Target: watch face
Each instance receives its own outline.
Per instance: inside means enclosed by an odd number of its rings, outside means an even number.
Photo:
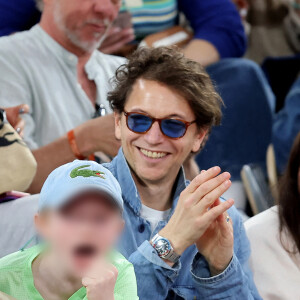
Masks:
[[[154,246],[159,256],[164,258],[165,256],[169,254],[171,250],[171,246],[168,240],[164,239],[160,239],[158,240],[157,240]]]

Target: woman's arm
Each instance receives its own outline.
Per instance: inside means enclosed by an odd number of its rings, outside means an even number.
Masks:
[[[231,57],[239,57],[243,55],[246,49],[246,39],[243,26],[239,15],[233,3],[229,0],[212,0],[208,1],[200,0],[178,0],[179,10],[183,12],[190,23],[194,31],[194,38],[183,51],[186,55],[186,56],[199,62],[206,66],[215,62],[222,58]]]

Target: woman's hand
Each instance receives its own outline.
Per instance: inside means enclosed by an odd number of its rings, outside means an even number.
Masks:
[[[185,190],[181,194],[177,206],[173,215],[167,225],[161,230],[159,234],[170,241],[175,252],[180,255],[184,252],[186,248],[194,244],[198,241],[199,243],[199,247],[202,246],[200,238],[206,233],[208,228],[218,220],[223,217],[223,214],[233,205],[234,201],[230,199],[224,202],[220,202],[218,205],[214,205],[216,201],[224,192],[228,190],[231,185],[230,174],[227,172],[220,174],[221,171],[219,167],[215,167],[198,175]],[[216,237],[212,235],[207,235],[206,237],[215,241]],[[205,249],[203,245],[201,250]]]

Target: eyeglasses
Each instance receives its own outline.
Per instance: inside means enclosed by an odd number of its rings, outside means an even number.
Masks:
[[[185,134],[189,126],[196,122],[196,121],[189,122],[179,119],[166,118],[160,119],[151,117],[147,114],[135,112],[129,112],[123,111],[126,118],[126,122],[127,126],[132,132],[145,134],[150,130],[154,122],[158,121],[160,128],[161,132],[168,138],[177,139],[182,138]]]

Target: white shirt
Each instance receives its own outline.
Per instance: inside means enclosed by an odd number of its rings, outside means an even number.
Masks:
[[[75,127],[92,118],[95,112],[95,108],[79,84],[77,78],[77,67],[78,57],[66,50],[46,33],[40,26],[36,25],[31,30],[0,38],[0,107],[8,107],[24,103],[29,105],[31,109],[30,114],[24,116],[26,123],[24,137],[30,148],[34,149],[50,143]],[[113,77],[117,68],[125,62],[124,58],[104,54],[96,50],[84,67],[89,79],[95,81],[97,88],[97,104],[103,104],[108,112],[111,112],[107,99],[107,92],[111,90],[109,79]],[[101,127],[98,132],[101,134]]]
[[[153,232],[160,221],[165,221],[167,220],[170,213],[171,209],[169,209],[165,211],[159,211],[148,207],[142,204],[141,210],[140,212],[140,216],[149,222],[151,227],[152,232]]]
[[[277,207],[274,207],[252,218],[245,223],[247,234],[251,244],[251,248],[252,252],[249,263],[254,275],[254,280],[260,294],[264,300],[300,300],[300,254],[293,255],[286,251],[280,240],[278,211]],[[283,234],[283,244],[292,250],[293,241],[291,237],[287,234]]]

